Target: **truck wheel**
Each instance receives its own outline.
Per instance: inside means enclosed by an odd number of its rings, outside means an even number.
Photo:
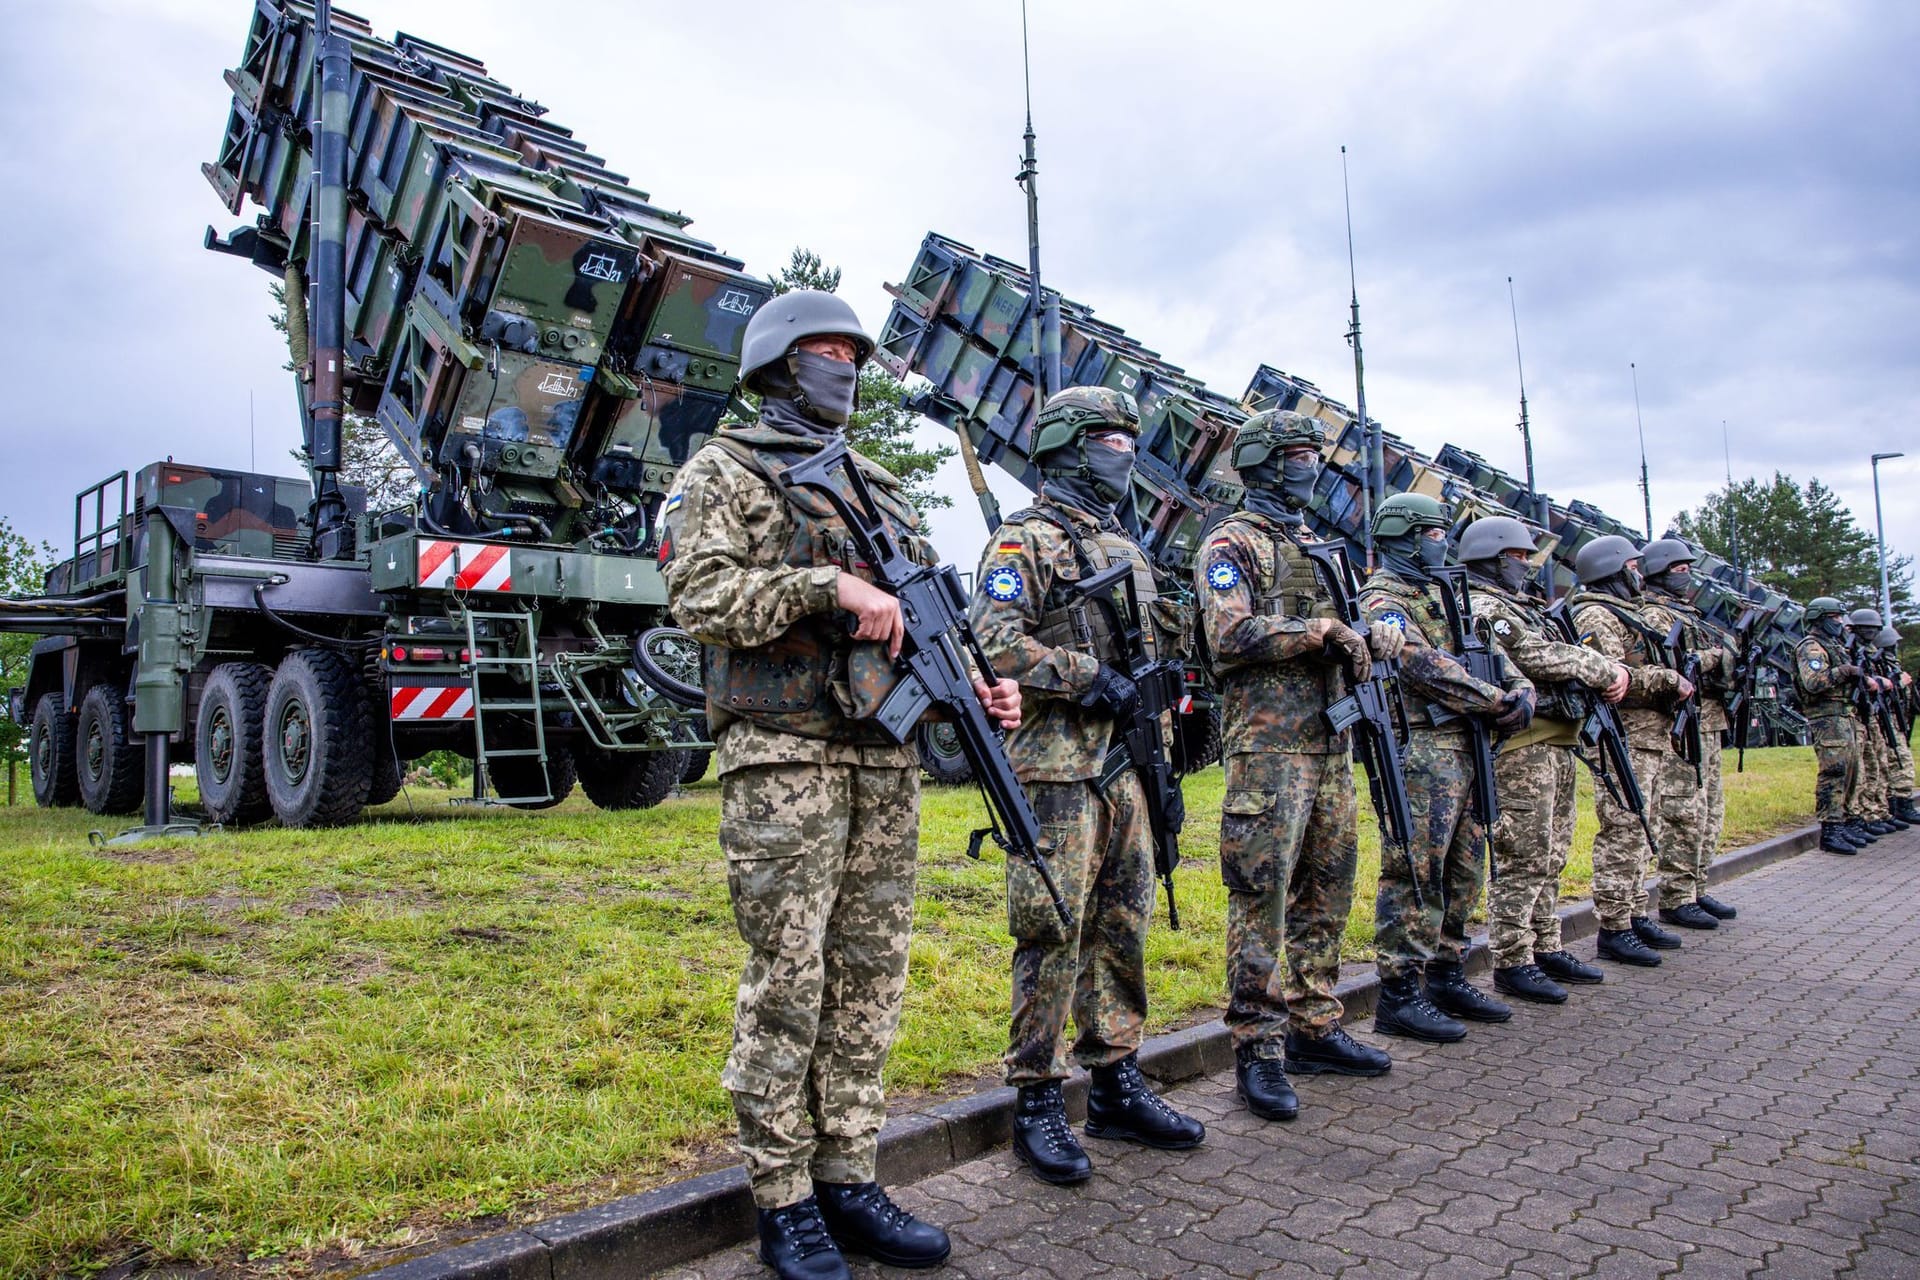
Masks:
[[[294,828],[335,826],[353,821],[364,806],[371,789],[373,757],[366,692],[355,669],[345,657],[330,650],[308,649],[289,653],[280,664],[270,685],[264,721],[266,783],[272,809],[281,824]]]
[[[651,808],[665,798],[687,770],[689,752],[684,749],[625,752],[607,752],[595,747],[586,747],[577,758],[578,780],[589,799],[599,808],[612,811]]]
[[[533,757],[509,757],[487,766],[494,793],[501,796],[532,795],[549,788],[552,793],[549,799],[540,801],[510,802],[513,807],[530,811],[544,810],[558,805],[573,791],[577,774],[573,752],[564,747],[548,746],[546,770],[543,776],[539,760]]]
[[[218,665],[206,680],[198,711],[195,736],[195,769],[202,805],[212,820],[229,825],[246,825],[263,821],[273,813],[267,792],[263,728],[266,705],[274,672],[265,665],[251,662],[229,662]]]
[[[964,754],[958,735],[950,724],[935,722],[919,726],[916,732],[916,745],[922,767],[934,782],[947,785],[962,785],[973,780],[972,766]]]
[[[32,790],[40,807],[62,807],[75,805],[79,796],[77,779],[73,721],[69,715],[64,695],[57,691],[41,695],[36,703],[30,726],[29,753]]]
[[[76,774],[81,801],[88,810],[99,815],[133,813],[141,804],[143,785],[143,744],[132,735],[126,706],[118,688],[104,683],[95,685],[83,699],[75,731]]]
[[[382,745],[375,750],[366,805],[370,807],[389,803],[400,793],[404,782],[405,763],[392,754],[390,747]],[[377,743],[380,739],[385,726],[375,722],[372,733]]]
[[[686,767],[679,780],[681,785],[691,785],[705,776],[710,766],[714,751],[709,748],[690,748],[687,753],[688,758]],[[698,714],[681,723],[677,728],[676,737],[682,740],[690,740],[703,742],[711,740],[711,732],[704,714]]]

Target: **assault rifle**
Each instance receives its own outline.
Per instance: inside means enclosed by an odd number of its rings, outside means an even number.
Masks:
[[[1634,815],[1642,827],[1650,852],[1657,856],[1657,847],[1648,817],[1645,797],[1633,768],[1627,735],[1615,707],[1578,682],[1568,682],[1564,689],[1581,715],[1575,754],[1604,787],[1614,802]],[[1547,612],[1563,643],[1578,646],[1581,641],[1564,599]]]
[[[967,601],[952,565],[923,566],[908,556],[884,524],[864,477],[843,438],[778,474],[783,488],[811,490],[828,502],[847,527],[853,550],[872,572],[875,584],[898,598],[905,633],[896,666],[903,678],[885,698],[874,719],[896,742],[906,743],[928,711],[937,708],[951,721],[988,807],[990,826],[973,831],[967,854],[975,858],[988,834],[1010,856],[1022,858],[1035,868],[1068,935],[1075,926],[1042,847],[1040,823],[1009,762],[1002,734],[981,705],[966,661],[970,655],[982,679],[990,684],[997,678],[967,619]]]
[[[1671,744],[1676,753],[1693,767],[1697,785],[1703,785],[1701,766],[1703,754],[1700,725],[1700,701],[1701,661],[1698,654],[1691,652],[1686,642],[1684,619],[1676,619],[1665,640],[1667,662],[1694,691],[1676,703],[1669,734]]]
[[[1466,569],[1460,565],[1432,569],[1432,577],[1439,592],[1449,630],[1463,666],[1471,677],[1499,688],[1505,685],[1504,660],[1489,646],[1478,631],[1472,609]],[[1492,763],[1496,748],[1485,716],[1464,716],[1469,746],[1476,770],[1471,803],[1487,853],[1489,878],[1493,877],[1492,831],[1500,816]]]
[[[1139,606],[1131,564],[1123,561],[1076,583],[1069,595],[1101,610],[1118,645],[1125,672],[1138,689],[1138,697],[1130,713],[1118,720],[1098,785],[1103,792],[1122,772],[1134,771],[1143,788],[1154,849],[1154,871],[1166,888],[1169,924],[1177,931],[1179,923],[1172,876],[1179,862],[1178,836],[1184,824],[1184,796],[1164,743],[1162,717],[1177,710],[1185,695],[1184,664],[1174,660],[1152,658],[1146,645],[1146,623]]]
[[[1856,707],[1867,725],[1877,725],[1890,748],[1897,748],[1898,733],[1890,703],[1890,694],[1869,686],[1872,679],[1886,677],[1877,669],[1880,665],[1877,654],[1870,652],[1864,644],[1856,642],[1850,646],[1850,661],[1860,668],[1862,675],[1855,681],[1853,697]]]
[[[1733,631],[1738,657],[1727,682],[1729,693],[1728,712],[1734,723],[1734,743],[1737,754],[1737,772],[1744,772],[1744,753],[1747,747],[1753,711],[1754,690],[1757,672],[1765,657],[1761,642],[1771,629],[1783,605],[1784,601],[1765,609],[1750,606],[1744,610]]]
[[[1406,788],[1402,753],[1410,734],[1400,683],[1398,661],[1374,659],[1369,679],[1356,681],[1351,665],[1347,670],[1348,694],[1327,707],[1323,714],[1331,730],[1338,733],[1354,728],[1355,755],[1365,769],[1371,798],[1384,843],[1393,842],[1409,860],[1412,819]],[[1328,592],[1339,620],[1365,638],[1369,631],[1353,570],[1342,543],[1329,542],[1303,545],[1301,549],[1312,562]],[[1418,875],[1409,875],[1416,901],[1423,906]]]

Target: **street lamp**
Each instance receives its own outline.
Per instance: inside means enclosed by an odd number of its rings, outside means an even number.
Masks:
[[[1878,475],[1878,463],[1883,460],[1905,457],[1902,451],[1872,454],[1871,461],[1876,517],[1876,538],[1879,567],[1883,624],[1892,627],[1890,598]]]

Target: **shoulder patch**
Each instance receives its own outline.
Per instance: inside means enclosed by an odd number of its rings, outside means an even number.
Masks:
[[[1206,578],[1210,586],[1217,591],[1226,591],[1238,586],[1242,579],[1241,569],[1229,559],[1215,559],[1207,568]]]
[[[662,511],[662,518],[675,512],[682,504],[684,500],[684,494],[680,492],[675,492],[668,499]]]
[[[1824,669],[1825,664],[1820,657],[1809,657],[1807,661],[1807,665],[1809,669],[1816,672]]]
[[[1378,620],[1406,632],[1409,626],[1409,620],[1403,612],[1396,609],[1386,611],[1381,614]]]
[[[1500,618],[1494,622],[1492,628],[1495,634],[1503,639],[1510,638],[1514,634],[1514,629],[1510,621],[1505,618]]]
[[[1018,540],[1002,540],[996,546],[995,550],[997,554],[1018,554],[1024,550],[1024,543]]]
[[[982,588],[991,599],[1001,602],[1010,602],[1019,598],[1024,590],[1024,580],[1019,571],[1010,565],[1003,565],[988,571],[982,582]]]

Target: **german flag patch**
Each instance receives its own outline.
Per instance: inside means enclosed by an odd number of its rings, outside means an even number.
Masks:
[[[998,554],[1017,554],[1024,551],[1024,544],[1017,540],[1009,540],[998,543],[995,549]]]

